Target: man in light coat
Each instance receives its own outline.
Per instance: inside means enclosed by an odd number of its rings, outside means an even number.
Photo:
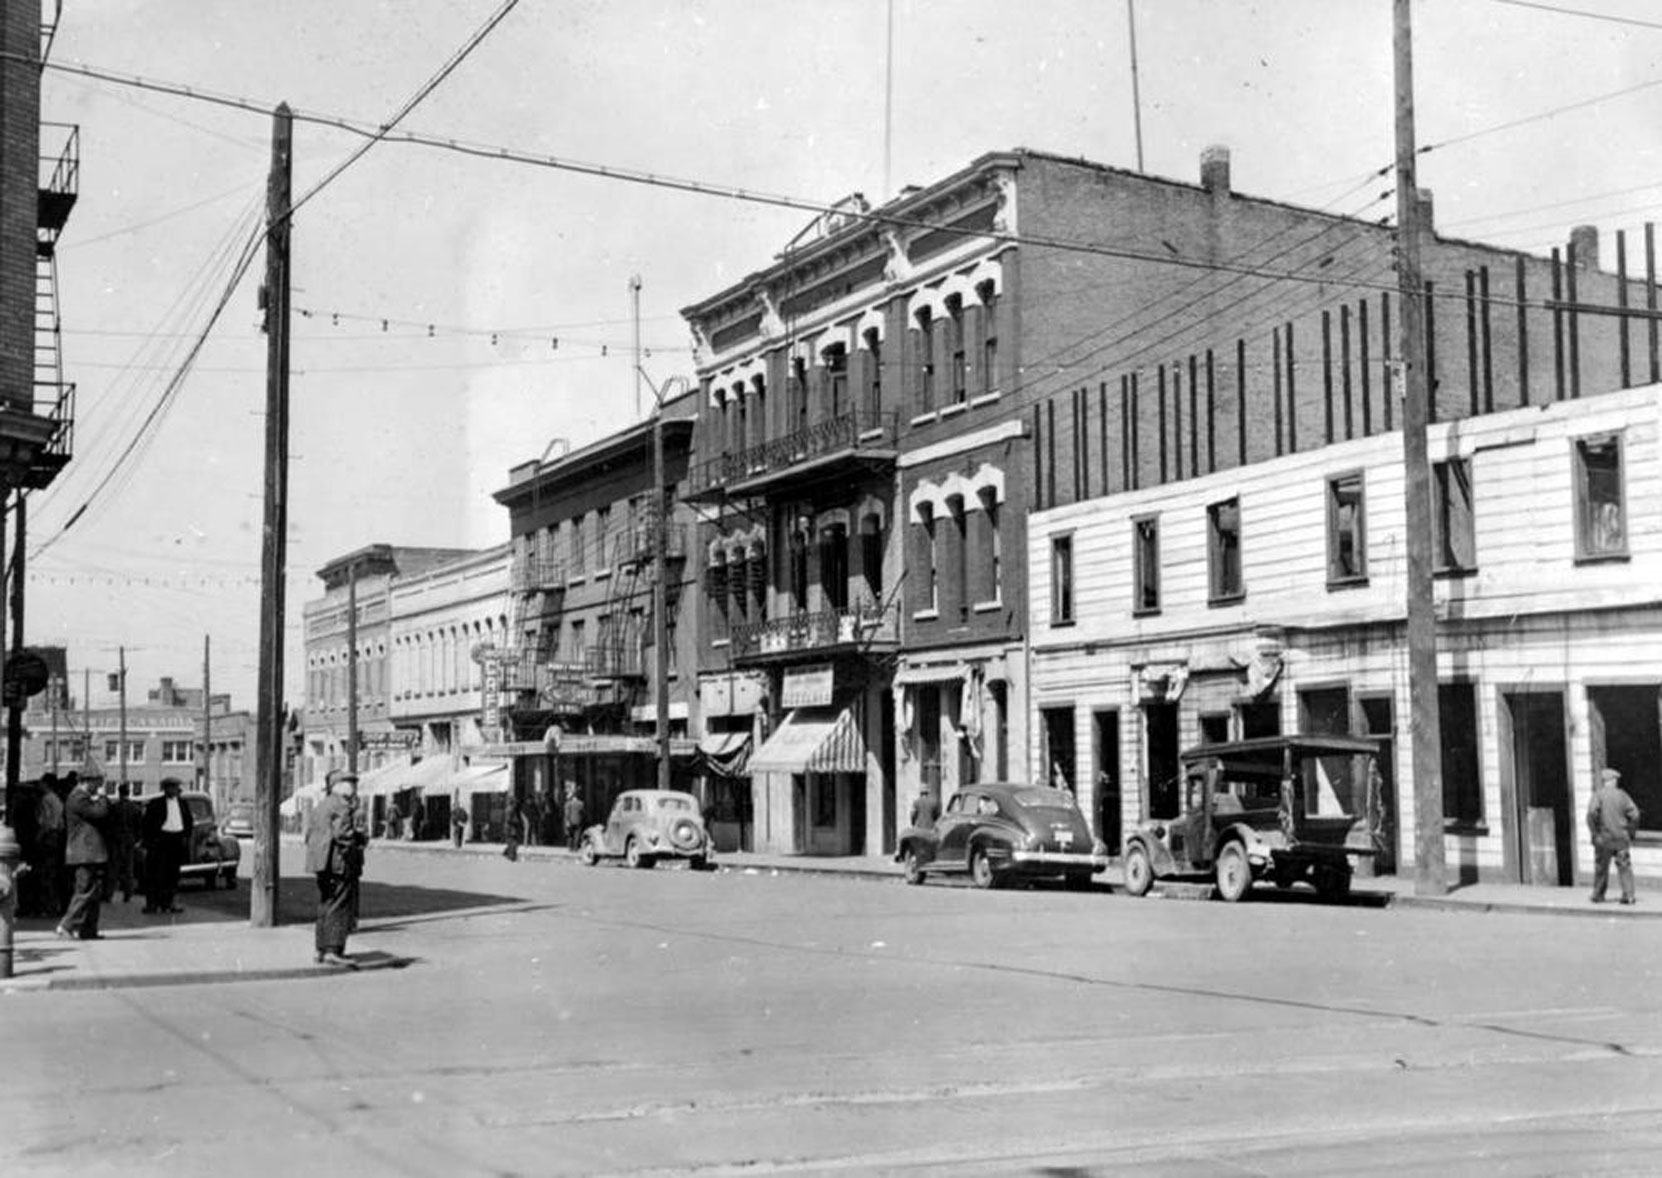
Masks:
[[[316,877],[319,894],[315,941],[316,962],[343,968],[356,968],[356,963],[346,956],[345,947],[357,908],[357,897],[363,862],[363,850],[368,841],[368,825],[356,800],[357,775],[340,772],[331,782],[329,795],[310,811],[305,835],[307,871]]]
[[[1598,785],[1592,796],[1586,817],[1595,852],[1595,869],[1591,901],[1597,903],[1604,902],[1612,860],[1616,863],[1621,887],[1621,904],[1628,905],[1637,903],[1630,851],[1632,839],[1638,828],[1640,812],[1630,796],[1619,784],[1621,774],[1611,767],[1600,770]]]
[[[88,783],[78,781],[65,800],[66,834],[64,862],[74,872],[74,891],[67,911],[56,929],[56,935],[61,938],[102,939],[102,934],[98,931],[99,915],[103,892],[103,877],[109,858],[103,827],[109,817],[109,805],[101,790],[95,793]]]

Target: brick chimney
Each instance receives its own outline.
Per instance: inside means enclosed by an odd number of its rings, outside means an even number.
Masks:
[[[1421,230],[1428,238],[1435,232],[1435,212],[1433,191],[1427,188],[1416,188],[1416,194]]]
[[[1202,151],[1200,159],[1200,181],[1203,188],[1215,194],[1222,195],[1230,193],[1230,149],[1222,145],[1210,145]]]
[[[1575,252],[1576,265],[1579,269],[1594,270],[1598,268],[1599,260],[1599,235],[1595,225],[1579,225],[1572,228],[1570,234],[1570,243]]]

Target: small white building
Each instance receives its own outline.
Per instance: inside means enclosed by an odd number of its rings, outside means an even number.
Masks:
[[[1415,846],[1405,619],[1405,515],[1401,433],[1393,431],[1144,490],[1114,494],[1032,514],[1030,526],[1032,763],[1073,783],[1099,834],[1115,848],[1133,822],[1175,813],[1179,751],[1203,742],[1280,732],[1347,732],[1381,739],[1390,840],[1379,871],[1406,870]],[[1662,873],[1662,385],[1497,412],[1430,428],[1445,838],[1451,877],[1568,886],[1591,875],[1592,853],[1583,817],[1598,769],[1613,765],[1644,814],[1633,861],[1640,875]]]

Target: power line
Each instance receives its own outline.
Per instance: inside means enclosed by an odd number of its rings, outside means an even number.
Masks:
[[[1493,3],[1563,15],[1575,16],[1629,26],[1662,30],[1662,22],[1648,21],[1592,11],[1568,8],[1527,0],[1492,0]]]
[[[1294,272],[1266,271],[1168,254],[1140,251],[1080,240],[993,229],[973,229],[877,210],[859,211],[821,201],[518,150],[505,146],[470,142],[411,132],[387,132],[348,118],[294,110],[294,121],[321,125],[386,142],[428,147],[475,157],[730,200],[811,213],[817,216],[833,214],[875,225],[981,238],[1004,244],[1038,246],[1120,260],[1145,262],[1198,270],[1226,270],[1262,278],[1322,283],[1324,278],[1301,278]],[[80,65],[52,62],[46,67],[194,100],[209,102],[264,115],[267,109],[251,101]],[[1396,289],[1382,284],[1378,290]]]
[[[1543,121],[1567,113],[1646,90],[1662,86],[1662,79],[1652,79],[1631,86],[1505,122],[1489,127],[1421,146],[1416,152],[1421,155],[1536,122]]]

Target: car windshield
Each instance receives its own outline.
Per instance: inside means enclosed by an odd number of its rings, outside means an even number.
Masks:
[[[1076,806],[1073,794],[1068,791],[1044,787],[1030,787],[1014,790],[1012,796],[1023,807],[1031,809],[1042,809],[1073,810]]]
[[[693,808],[692,799],[684,797],[663,797],[658,799],[656,805],[659,810],[680,811],[691,811]]]

